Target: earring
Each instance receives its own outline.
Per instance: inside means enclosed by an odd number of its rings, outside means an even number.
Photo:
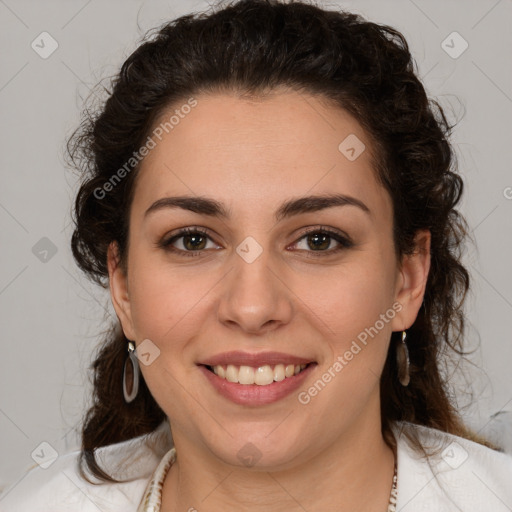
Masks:
[[[131,403],[137,395],[139,387],[139,374],[140,370],[137,357],[135,351],[135,346],[133,342],[129,340],[128,345],[128,351],[129,355],[126,359],[123,374],[123,394],[126,403]]]
[[[410,364],[408,348],[405,341],[406,337],[406,333],[404,330],[402,333],[402,338],[401,342],[397,345],[397,349],[396,353],[398,370],[398,379],[402,386],[407,387],[410,381],[409,368]]]

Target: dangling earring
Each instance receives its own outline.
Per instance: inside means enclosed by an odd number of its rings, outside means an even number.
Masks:
[[[410,364],[408,348],[405,341],[406,337],[406,333],[404,330],[402,333],[402,338],[401,342],[397,345],[396,358],[397,356],[398,379],[402,386],[407,387],[410,381],[409,368]]]
[[[123,374],[123,391],[125,402],[130,403],[134,400],[137,395],[139,387],[139,374],[140,370],[137,357],[135,351],[135,346],[133,342],[129,340],[128,345],[128,351],[129,355],[126,359]]]

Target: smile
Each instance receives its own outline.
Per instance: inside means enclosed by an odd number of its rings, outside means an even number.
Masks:
[[[266,352],[252,353],[240,351],[230,351],[203,358],[195,364],[206,379],[205,384],[217,395],[235,404],[247,406],[261,406],[274,403],[292,395],[298,389],[305,386],[305,382],[319,364],[311,358],[301,357],[293,354],[280,352]]]
[[[275,382],[279,382],[297,375],[308,366],[305,364],[297,365],[280,363],[282,364],[260,366],[256,368],[244,365],[240,366],[231,364],[223,365],[207,366],[207,368],[221,378],[233,383],[238,383],[244,385],[251,385],[255,384],[259,386],[266,386]]]

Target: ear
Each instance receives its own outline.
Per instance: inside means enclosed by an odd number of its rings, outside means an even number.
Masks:
[[[114,241],[109,244],[107,255],[107,261],[109,277],[109,285],[112,303],[122,327],[124,333],[127,339],[135,341],[136,337],[133,325],[129,298],[127,277],[125,271],[120,265],[120,260],[118,246],[117,242]]]
[[[430,267],[431,258],[430,249],[431,235],[430,230],[420,230],[416,232],[415,241],[415,249],[413,254],[403,256],[399,273],[397,277],[395,299],[403,307],[392,320],[392,331],[401,331],[410,327],[416,319],[419,310],[423,301]]]

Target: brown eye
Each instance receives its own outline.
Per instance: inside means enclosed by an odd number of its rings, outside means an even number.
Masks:
[[[182,235],[183,240],[182,245],[188,250],[200,250],[205,248],[206,237],[200,234],[188,234],[183,236]]]
[[[199,256],[200,254],[208,249],[220,247],[206,234],[208,233],[204,230],[199,228],[186,228],[179,231],[171,237],[164,240],[158,244],[162,248],[167,251],[178,253],[185,256]],[[213,246],[208,247],[208,242],[212,242]]]
[[[329,248],[330,243],[333,238],[329,235],[324,233],[315,233],[313,234],[307,235],[307,240],[308,246],[314,250],[326,249]]]
[[[303,234],[294,245],[299,250],[308,253],[318,253],[311,256],[326,256],[340,251],[344,249],[348,249],[354,245],[352,241],[347,237],[339,233],[326,228],[316,228],[315,230],[311,230]]]

